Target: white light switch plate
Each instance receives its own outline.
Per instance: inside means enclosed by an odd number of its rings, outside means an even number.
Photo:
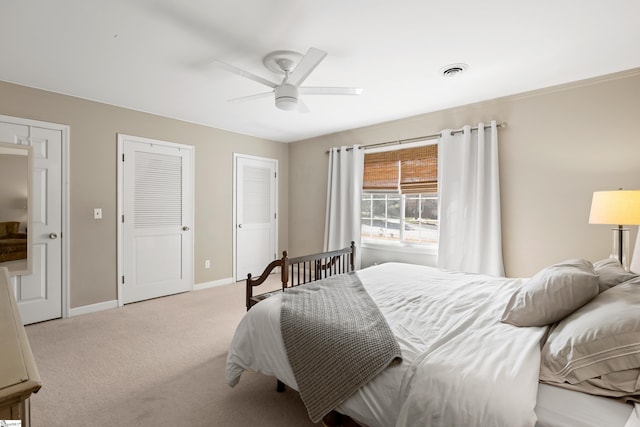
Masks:
[[[94,208],[94,219],[102,219],[102,209],[100,208]]]

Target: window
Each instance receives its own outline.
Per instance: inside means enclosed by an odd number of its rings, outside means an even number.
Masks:
[[[437,144],[396,150],[365,154],[363,189],[361,209],[361,233],[364,242],[388,241],[415,244],[438,244]]]

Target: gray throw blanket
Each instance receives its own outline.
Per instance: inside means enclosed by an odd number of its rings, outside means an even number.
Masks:
[[[366,291],[355,273],[339,275],[287,289],[283,293],[281,309],[281,330],[288,358],[298,386],[298,390],[313,422],[318,422],[327,414],[392,363],[400,363],[402,359],[399,345],[378,307]]]

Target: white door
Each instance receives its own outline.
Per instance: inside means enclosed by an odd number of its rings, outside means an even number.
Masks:
[[[119,303],[124,304],[191,290],[193,286],[193,147],[189,146],[118,134],[120,157],[121,199],[121,242],[119,254],[120,276],[119,291]]]
[[[261,274],[268,263],[277,258],[277,160],[235,154],[235,160],[235,240],[236,244],[235,257],[236,270],[235,275],[236,280],[244,280],[250,272],[254,277]]]
[[[31,216],[31,229],[27,231],[32,237],[31,257],[32,272],[28,275],[20,275],[13,278],[15,294],[23,323],[28,324],[62,317],[62,223],[62,160],[63,140],[66,136],[66,126],[49,124],[4,116],[0,116],[0,141],[31,146],[33,159],[31,206],[28,208]]]

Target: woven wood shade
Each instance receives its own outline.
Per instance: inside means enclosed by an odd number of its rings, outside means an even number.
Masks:
[[[394,152],[381,152],[377,153],[365,154],[363,184],[363,189],[367,191],[397,191],[399,183],[399,164],[397,156]]]
[[[438,162],[437,157],[438,153],[437,144],[392,151],[365,154],[364,168],[363,191],[395,191],[404,194],[437,193]]]

